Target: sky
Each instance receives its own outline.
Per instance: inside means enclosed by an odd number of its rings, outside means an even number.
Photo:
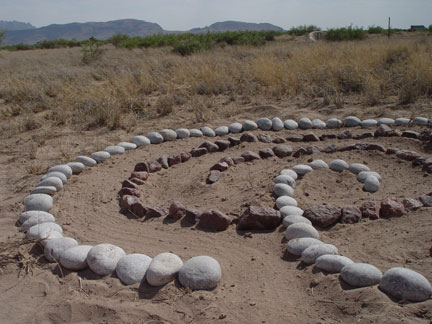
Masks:
[[[367,27],[373,25],[385,27],[389,16],[392,21],[392,28],[407,28],[411,25],[423,25],[428,26],[432,24],[432,0],[266,0],[117,0],[0,0],[0,20],[14,20],[28,22],[37,27],[45,26],[51,24],[61,24],[75,22],[104,21],[132,18],[158,23],[165,30],[186,30],[197,27],[205,27],[215,22],[230,20],[249,22],[268,22],[286,29],[299,25],[310,24],[316,25],[322,28],[338,27],[350,25]]]

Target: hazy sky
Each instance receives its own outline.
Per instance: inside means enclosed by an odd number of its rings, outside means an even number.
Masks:
[[[142,0],[0,0],[0,20],[14,20],[29,22],[38,27],[55,23],[60,24],[72,22],[104,21],[128,18],[134,18],[158,23],[166,30],[186,30],[195,27],[204,27],[218,21],[233,20],[249,22],[268,22],[287,29],[293,26],[305,24],[314,24],[323,28],[341,26],[352,24],[366,27],[372,25],[386,26],[388,17],[392,17],[392,27],[406,28],[413,24],[432,25],[432,0],[282,0]]]

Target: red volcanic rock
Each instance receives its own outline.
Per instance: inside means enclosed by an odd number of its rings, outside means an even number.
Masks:
[[[272,149],[270,148],[265,148],[260,150],[259,151],[259,156],[264,159],[269,158],[274,156],[274,153]]]
[[[335,134],[324,134],[319,137],[321,141],[324,141],[328,139],[336,139],[337,137],[337,135]]]
[[[204,212],[200,215],[199,222],[198,221],[197,227],[208,230],[213,231],[223,231],[227,229],[231,223],[231,219],[228,216],[221,212],[217,210],[212,210]]]
[[[359,134],[352,137],[357,140],[362,139],[374,137],[374,133],[370,132],[366,132],[361,134]]]
[[[228,137],[228,139],[230,143],[231,148],[233,146],[235,146],[240,145],[241,141],[239,138],[235,137]]]
[[[337,146],[334,144],[330,144],[330,145],[320,150],[324,153],[333,153],[337,151]]]
[[[210,170],[216,170],[222,172],[227,170],[229,166],[228,165],[226,162],[220,162],[216,164],[211,167]]]
[[[332,225],[339,221],[341,216],[341,212],[339,208],[329,205],[319,205],[313,206],[308,208],[304,210],[303,216],[307,218],[315,225],[321,227],[327,227]]]
[[[259,155],[257,153],[250,151],[244,153],[240,156],[243,157],[246,162],[250,161],[257,160],[261,159]]]
[[[168,214],[168,210],[165,208],[154,206],[145,206],[146,210],[147,210],[146,215],[145,213],[146,218],[158,218],[164,216],[165,216]]]
[[[408,210],[413,211],[418,209],[421,207],[423,207],[423,203],[420,201],[416,199],[410,198],[405,198],[402,203],[406,210]]]
[[[192,157],[199,157],[204,155],[208,153],[208,152],[206,148],[195,148],[190,152]]]
[[[303,136],[301,135],[291,135],[287,137],[286,136],[286,140],[290,142],[302,142],[303,140]]]
[[[168,217],[178,220],[185,216],[186,214],[186,210],[185,206],[181,203],[177,201],[174,201],[170,206],[168,214]]]
[[[296,151],[294,152],[293,157],[297,158],[303,155],[307,155],[308,153],[306,149],[302,147],[301,147]]]
[[[142,180],[137,178],[129,178],[130,181],[138,185],[142,185],[146,182]]]
[[[137,189],[130,188],[124,187],[119,192],[119,194],[122,198],[122,196],[127,195],[134,196],[139,198],[141,195],[141,191]]]
[[[273,146],[273,151],[277,157],[282,158],[286,157],[291,155],[293,151],[292,152],[292,148],[290,145],[282,144],[274,147]]]
[[[219,162],[224,162],[228,164],[228,166],[233,166],[235,164],[232,158],[227,156],[227,157],[222,158]]]
[[[160,157],[156,160],[159,164],[160,164],[162,168],[167,169],[168,169],[169,166],[168,161],[168,156],[164,155]]]
[[[124,180],[122,184],[122,188],[129,188],[138,189],[138,185],[133,182],[129,180]]]
[[[158,162],[155,160],[151,161],[150,161],[147,163],[148,165],[149,172],[152,173],[160,171],[162,168],[162,167],[159,162]]]
[[[178,154],[177,155],[169,157],[168,158],[168,163],[170,167],[174,165],[179,164],[182,162],[181,157],[181,156],[182,155]]]
[[[147,162],[141,162],[137,164],[136,163],[134,170],[136,172],[147,172],[149,171]]]
[[[320,138],[312,132],[309,132],[303,135],[303,141],[308,142],[315,142],[320,141]]]
[[[217,170],[213,170],[211,171],[210,171],[208,176],[207,179],[207,183],[212,184],[218,181],[220,177],[221,173],[221,172]]]
[[[307,147],[306,152],[307,150],[307,154],[311,155],[309,154],[320,153],[321,151],[321,149],[319,147],[315,146],[309,146],[311,147]]]
[[[363,218],[368,218],[372,220],[378,219],[379,217],[379,204],[375,201],[368,201],[364,203],[363,203],[361,207],[360,208],[362,215]]]
[[[346,130],[341,133],[337,135],[337,138],[342,140],[345,139],[351,139],[352,137],[352,132],[350,130]]]
[[[245,162],[245,158],[243,157],[234,157],[233,160],[235,164],[245,163],[243,162]]]
[[[418,132],[407,130],[406,130],[402,132],[401,136],[403,137],[415,139],[418,139],[420,134]]]
[[[421,195],[419,198],[420,202],[423,203],[424,207],[432,207],[432,197],[428,195]]]
[[[396,148],[387,148],[386,153],[388,155],[392,155],[397,154],[400,150]]]
[[[149,176],[148,172],[132,172],[130,178],[130,179],[132,178],[136,178],[144,181],[148,179],[148,174]]]
[[[271,136],[267,134],[260,134],[257,136],[258,140],[259,141],[265,143],[270,143],[272,140]]]
[[[120,204],[121,208],[130,212],[136,216],[139,217],[143,217],[146,215],[147,209],[137,197],[128,195],[125,195],[121,197]]]
[[[384,146],[379,144],[371,143],[363,143],[365,144],[361,144],[360,143],[359,149],[362,150],[374,150],[384,152],[386,152],[386,150]],[[355,144],[358,145],[359,145],[359,144]]]
[[[215,143],[218,147],[219,151],[223,151],[229,148],[230,146],[230,141],[226,140],[219,140],[215,141]]]
[[[380,217],[385,218],[397,217],[401,217],[405,212],[405,208],[404,208],[403,204],[402,204],[391,198],[385,198],[381,203],[380,213]]]
[[[199,219],[201,215],[201,212],[195,209],[187,208],[186,210],[186,214],[183,218],[182,221],[182,225],[191,226],[196,224]]]
[[[412,161],[421,156],[417,152],[406,150],[402,150],[398,152],[397,151],[396,156],[399,158],[403,160],[410,161]]]
[[[219,147],[215,144],[211,142],[207,141],[205,141],[198,147],[202,148],[206,148],[209,153],[217,152],[219,149]]]
[[[248,132],[246,132],[241,135],[240,140],[242,142],[258,142],[258,138],[252,133]]]
[[[374,137],[379,137],[388,136],[392,133],[392,129],[388,125],[382,124],[376,130],[374,134]]]
[[[239,230],[273,230],[280,225],[281,219],[280,212],[272,208],[268,208],[253,206],[249,206],[245,211],[238,221],[237,228]]]
[[[184,153],[180,153],[181,161],[183,163],[189,160],[190,160],[191,156],[191,154],[190,153],[182,152]]]
[[[345,224],[351,224],[358,223],[362,217],[362,214],[361,209],[355,206],[346,206],[342,208],[342,211],[341,222]]]
[[[276,144],[281,144],[286,142],[287,141],[283,138],[279,137],[276,138],[271,141]]]

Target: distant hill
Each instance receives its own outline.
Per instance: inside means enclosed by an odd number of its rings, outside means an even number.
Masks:
[[[93,37],[103,40],[107,39],[116,34],[126,34],[130,36],[145,36],[162,33],[180,33],[184,32],[199,33],[210,32],[241,31],[248,30],[252,31],[267,30],[282,31],[282,28],[266,23],[249,23],[230,21],[215,23],[205,28],[195,28],[188,31],[168,31],[163,29],[160,25],[140,20],[130,19],[124,19],[115,21],[103,22],[72,23],[66,24],[55,24],[39,28],[35,28],[29,24],[31,29],[15,30],[9,29],[6,33],[3,45],[12,45],[20,43],[33,44],[43,40],[64,39],[69,39],[84,40]]]
[[[37,27],[35,27],[29,23],[27,23],[16,21],[4,21],[0,20],[0,30],[14,31],[17,30],[25,30],[34,29]]]

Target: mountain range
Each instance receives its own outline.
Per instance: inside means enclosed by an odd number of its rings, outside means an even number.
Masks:
[[[267,23],[249,23],[233,21],[218,22],[203,28],[196,28],[186,31],[172,31],[164,30],[159,24],[133,19],[124,19],[115,21],[101,22],[74,23],[64,24],[54,24],[38,28],[36,28],[30,24],[18,22],[8,22],[0,21],[0,29],[6,30],[5,37],[3,41],[3,45],[12,45],[20,43],[30,44],[34,44],[40,41],[58,39],[69,39],[84,40],[92,37],[103,40],[107,39],[116,34],[126,34],[130,36],[147,36],[155,34],[183,33],[188,32],[193,33],[218,32],[247,30],[254,31],[264,30],[283,31],[280,27]]]

